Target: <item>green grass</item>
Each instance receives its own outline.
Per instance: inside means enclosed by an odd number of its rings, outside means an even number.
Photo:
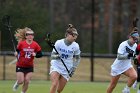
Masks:
[[[106,90],[109,83],[97,82],[68,82],[62,93],[106,93]],[[31,81],[29,88],[27,92],[28,93],[49,93],[50,83],[50,81]],[[21,89],[21,85],[19,88],[16,92],[14,92],[12,91],[12,87],[15,81],[0,81],[0,93],[20,93]],[[121,93],[122,90],[125,85],[125,83],[118,83],[118,84],[113,92],[114,93]],[[137,90],[131,89],[131,93],[136,93]]]

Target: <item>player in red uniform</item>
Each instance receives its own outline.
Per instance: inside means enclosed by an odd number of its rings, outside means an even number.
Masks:
[[[13,90],[16,91],[18,87],[18,86],[22,84],[23,86],[22,85],[22,89],[21,93],[26,93],[26,92],[28,88],[29,83],[31,79],[34,68],[34,64],[33,63],[34,57],[38,58],[42,57],[41,47],[40,47],[38,43],[33,40],[34,38],[34,32],[29,28],[25,27],[24,29],[18,29],[16,35],[15,35],[18,40],[17,51],[16,53],[15,51],[15,56],[19,57],[18,58],[18,60],[16,64],[16,70],[17,80],[13,87]]]
[[[140,45],[139,43],[136,49],[136,52],[134,62],[135,66],[136,64],[137,75],[138,75],[137,79],[133,85],[133,88],[136,89],[137,85],[140,81]],[[137,92],[138,93],[140,93],[140,84]]]

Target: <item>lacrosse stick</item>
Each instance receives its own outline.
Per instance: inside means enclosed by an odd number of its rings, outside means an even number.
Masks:
[[[12,42],[14,50],[16,53],[16,49],[13,37],[11,29],[12,28],[10,20],[10,16],[9,15],[5,15],[4,17],[3,15],[2,21],[4,25],[9,32],[10,34],[10,38]],[[17,59],[18,61],[18,56]]]
[[[48,32],[46,39],[45,40],[48,44],[49,46],[53,48],[56,52],[58,54],[59,54],[57,50],[54,45],[54,44],[50,39],[50,34]],[[67,71],[70,77],[72,77],[72,74],[71,76],[70,72],[67,67],[63,60],[60,58],[60,59]]]
[[[10,16],[9,15],[5,15],[4,17],[3,15],[2,21],[4,25],[9,32],[10,34],[10,38],[12,42],[14,50],[15,52],[16,50],[16,49],[13,38],[11,30],[11,26],[12,28],[10,21]]]
[[[136,17],[133,21],[133,27],[137,27],[137,22],[140,20],[137,18]]]

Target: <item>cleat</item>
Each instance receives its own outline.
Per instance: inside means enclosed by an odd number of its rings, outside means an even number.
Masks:
[[[137,88],[137,81],[136,80],[132,86],[134,90],[135,89]]]
[[[138,90],[137,93],[140,93],[140,90]]]
[[[16,91],[18,89],[19,85],[17,84],[17,80],[13,87],[13,91]]]
[[[130,89],[128,88],[124,88],[122,91],[122,93],[130,93]]]

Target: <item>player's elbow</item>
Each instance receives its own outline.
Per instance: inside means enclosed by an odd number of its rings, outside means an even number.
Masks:
[[[38,51],[40,52],[37,52],[35,57],[38,58],[42,57],[43,55],[42,51]]]

